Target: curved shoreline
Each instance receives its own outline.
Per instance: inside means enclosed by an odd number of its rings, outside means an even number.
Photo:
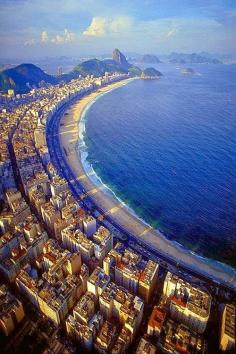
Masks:
[[[227,284],[236,289],[236,278],[233,269],[226,269],[221,269],[225,265],[216,261],[212,261],[192,253],[188,250],[181,246],[174,244],[158,231],[151,228],[139,218],[129,212],[128,208],[125,204],[118,201],[115,197],[108,195],[103,190],[105,186],[101,183],[99,188],[89,177],[85,168],[78,156],[77,148],[83,149],[84,145],[81,127],[81,122],[85,116],[87,111],[94,101],[105,93],[131,81],[127,80],[109,85],[89,94],[68,108],[65,114],[61,117],[59,131],[59,138],[62,151],[66,152],[64,156],[76,180],[87,194],[99,208],[103,210],[104,214],[114,221],[114,223],[118,225],[137,240],[151,249],[169,258],[174,259],[177,264],[207,276],[216,280],[223,284]]]
[[[98,187],[100,186],[104,187],[103,192],[110,197],[115,198],[118,202],[122,203],[124,207],[127,211],[129,213],[139,220],[148,227],[151,227],[151,225],[138,215],[135,210],[131,209],[133,208],[127,204],[114,192],[110,186],[103,182],[101,177],[97,174],[92,165],[86,159],[88,155],[87,148],[85,141],[85,137],[86,133],[85,125],[87,118],[87,114],[89,110],[95,102],[105,94],[110,92],[114,89],[112,89],[102,94],[95,97],[95,99],[91,100],[82,112],[81,111],[80,117],[78,122],[79,126],[79,139],[82,144],[78,148],[78,157],[80,154],[80,159],[83,167],[86,174],[90,176],[90,180]],[[164,238],[168,240],[178,248],[184,252],[189,252],[194,256],[214,267],[214,265],[220,267],[223,271],[234,274],[236,277],[236,270],[231,266],[220,261],[216,259],[212,259],[202,255],[196,253],[190,249],[187,248],[176,240],[169,240],[168,235],[165,235],[162,231],[157,228],[152,228]],[[85,151],[82,150],[85,148]]]

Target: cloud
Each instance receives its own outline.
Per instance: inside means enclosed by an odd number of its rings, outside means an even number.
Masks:
[[[179,30],[175,28],[176,29],[173,29],[169,31],[168,32],[166,35],[167,38],[175,37],[178,32],[179,32]]]
[[[34,46],[36,42],[35,39],[28,39],[30,40],[26,40],[24,43],[24,46],[30,47]]]
[[[90,25],[83,33],[83,35],[88,36],[100,37],[105,35],[106,33],[106,25],[107,27],[106,19],[102,17],[94,17]]]
[[[43,43],[47,43],[49,41],[49,37],[47,31],[43,31],[41,34],[41,42]]]
[[[102,37],[107,35],[111,35],[117,33],[124,32],[132,28],[132,23],[133,23],[132,19],[127,16],[119,16],[117,17],[112,18],[98,17],[94,17],[91,22],[89,26],[83,33],[84,36],[98,37]]]
[[[130,17],[122,16],[120,17],[114,18],[110,23],[110,24],[109,28],[110,32],[115,33],[119,33],[119,32],[131,30],[133,26],[133,21]]]
[[[59,44],[69,43],[74,42],[76,37],[75,33],[70,31],[67,29],[65,29],[63,35],[57,35],[50,40],[52,43]]]
[[[41,32],[41,34],[40,39],[41,43],[51,43],[59,45],[61,44],[68,43],[75,41],[76,35],[75,33],[68,30],[69,29],[64,29],[63,35],[57,34],[52,37],[50,37],[47,31],[45,31]]]

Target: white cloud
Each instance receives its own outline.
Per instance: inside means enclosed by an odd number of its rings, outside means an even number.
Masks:
[[[62,36],[58,35],[57,35],[50,40],[52,43],[59,44],[64,43],[64,38]]]
[[[124,16],[120,17],[118,17],[113,19],[110,23],[109,30],[113,33],[119,33],[119,32],[131,30],[133,25],[133,21],[131,18]]]
[[[169,31],[168,32],[166,35],[167,38],[175,37],[178,32],[178,29],[173,29]]]
[[[57,35],[51,39],[51,42],[56,44],[60,44],[69,43],[74,41],[76,37],[75,33],[70,31],[67,29],[65,29],[63,35]]]
[[[30,40],[26,40],[24,43],[24,46],[30,47],[34,46],[36,42],[35,39],[28,39]]]
[[[64,33],[65,42],[72,42],[74,41],[76,36],[74,32],[72,32],[67,29],[66,30],[65,28]]]
[[[94,17],[90,25],[83,33],[83,35],[89,36],[100,37],[105,35],[106,33],[106,25],[107,27],[106,19],[102,17]]]
[[[41,40],[40,38],[41,43],[53,43],[58,45],[60,44],[69,43],[74,41],[76,37],[76,35],[74,32],[67,30],[69,29],[64,29],[63,35],[57,34],[52,37],[50,37],[47,31],[43,31],[41,34]]]
[[[46,31],[42,31],[41,36],[41,42],[43,43],[47,43],[49,40],[48,32]]]
[[[112,18],[98,17],[94,17],[91,22],[91,23],[87,29],[83,32],[83,35],[87,36],[96,37],[102,37],[107,35],[111,35],[117,33],[123,32],[127,30],[132,28],[132,23],[133,23],[132,19],[126,16],[120,16]]]

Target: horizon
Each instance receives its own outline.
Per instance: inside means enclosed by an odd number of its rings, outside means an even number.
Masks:
[[[50,55],[50,56],[46,54],[41,56],[30,57],[16,56],[15,58],[11,57],[0,57],[0,63],[5,63],[3,62],[11,60],[14,62],[20,62],[23,64],[33,64],[33,62],[47,60],[47,59],[52,60],[60,59],[79,60],[84,60],[97,59],[101,60],[106,59],[112,59],[112,53],[115,48],[113,48],[110,53],[106,53],[94,54],[93,53],[85,55],[63,55],[59,53],[56,55]],[[212,57],[219,58],[236,58],[236,52],[218,53],[207,51],[184,51],[186,52],[180,51],[172,51],[164,53],[152,52],[131,52],[122,50],[122,48],[116,48],[125,55],[126,59],[135,59],[142,56],[146,55],[150,55],[155,56],[161,58],[167,58],[174,54],[187,55],[196,54],[202,56],[206,56],[208,55]]]
[[[193,3],[189,0],[182,0],[180,5],[178,0],[166,1],[162,0],[158,1],[152,0],[133,0],[127,4],[124,0],[111,6],[108,0],[83,0],[79,2],[75,0],[64,1],[60,0],[43,0],[39,2],[26,0],[0,0],[0,8],[2,16],[0,41],[2,50],[0,60],[8,59],[13,60],[29,58],[33,60],[63,56],[75,58],[88,57],[97,57],[112,52],[113,48],[118,48],[125,53],[131,52],[145,54],[165,55],[172,52],[191,53],[207,52],[219,55],[236,55],[236,2],[231,0],[198,0]]]

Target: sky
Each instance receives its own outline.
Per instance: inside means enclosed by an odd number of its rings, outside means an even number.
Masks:
[[[0,0],[0,43],[1,49],[0,58],[28,58],[62,56],[83,57],[110,53],[115,47],[126,53],[134,52],[141,53],[162,54],[174,51],[190,53],[194,52],[207,51],[213,53],[236,53],[236,0]]]

